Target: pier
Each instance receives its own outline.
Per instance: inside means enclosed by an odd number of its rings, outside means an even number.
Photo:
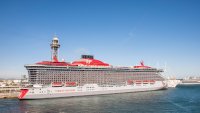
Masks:
[[[0,87],[0,98],[17,98],[18,94],[19,96],[20,91],[20,87],[18,86],[7,86],[5,87]]]

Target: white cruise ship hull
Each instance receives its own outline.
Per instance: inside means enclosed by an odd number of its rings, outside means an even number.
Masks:
[[[21,100],[28,99],[45,99],[52,98],[71,97],[82,96],[95,95],[110,94],[121,93],[140,92],[146,91],[150,91],[159,90],[167,88],[167,84],[162,81],[157,81],[153,84],[138,84],[122,86],[101,86],[101,87],[96,84],[87,84],[83,86],[69,87],[44,87],[30,88],[22,89],[21,93],[18,98]]]

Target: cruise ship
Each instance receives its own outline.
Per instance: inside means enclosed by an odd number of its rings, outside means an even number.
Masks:
[[[26,87],[21,88],[21,92],[18,97],[20,100],[27,99],[43,99],[50,98],[71,97],[78,96],[95,95],[106,94],[123,93],[145,91],[151,91],[165,89],[167,88],[167,83],[165,82],[165,78],[160,74],[164,71],[161,69],[154,68],[144,65],[143,60],[138,66],[122,67],[116,67],[102,61],[96,59],[91,55],[82,55],[80,59],[70,63],[68,62],[58,60],[58,50],[60,46],[58,37],[54,37],[51,44],[50,43],[51,49],[51,61],[44,61],[33,64],[24,65],[28,71],[28,75],[29,85],[26,85]]]

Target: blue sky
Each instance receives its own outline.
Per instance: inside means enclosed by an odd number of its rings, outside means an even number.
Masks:
[[[55,34],[59,37],[61,45],[59,57],[64,59],[70,62],[74,60],[79,59],[81,54],[92,54],[96,58],[116,66],[128,66],[137,65],[142,59],[146,65],[167,69],[164,75],[182,77],[192,75],[196,76],[200,75],[200,68],[199,66],[200,60],[200,2],[197,0],[114,0],[46,0],[0,0],[0,38],[1,42],[0,47],[0,63],[0,78],[20,78],[20,76],[27,73],[24,67],[25,64],[30,64],[45,60],[50,60],[50,45],[52,38]]]

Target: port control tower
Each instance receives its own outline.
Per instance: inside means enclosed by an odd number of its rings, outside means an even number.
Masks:
[[[58,62],[58,48],[60,47],[59,40],[57,36],[54,36],[51,44],[50,43],[51,49],[51,61],[54,62]]]

